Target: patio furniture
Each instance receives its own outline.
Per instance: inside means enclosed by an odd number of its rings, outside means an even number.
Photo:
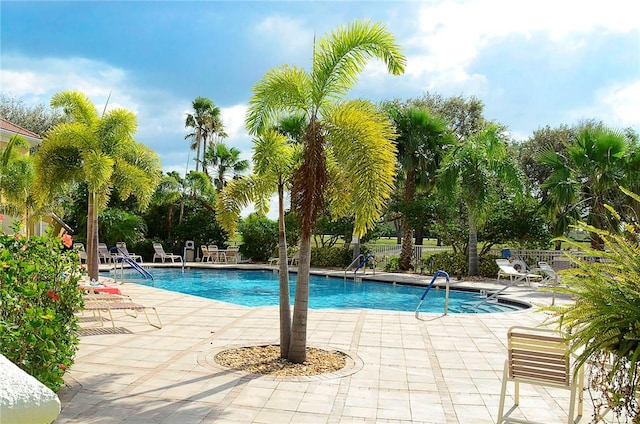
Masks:
[[[508,358],[505,362],[497,423],[541,423],[511,416],[516,410],[520,402],[519,395],[519,387],[520,383],[565,389],[571,391],[567,423],[573,423],[576,397],[578,397],[578,416],[582,416],[583,406],[583,397],[582,390],[584,383],[584,373],[580,368],[576,375],[572,373],[568,343],[561,335],[552,330],[514,326],[509,329],[507,334],[508,342]],[[514,405],[505,415],[504,410],[507,386],[508,382],[514,382]]]
[[[155,262],[157,258],[161,259],[162,262],[165,262],[165,259],[171,259],[172,263],[177,259],[177,260],[182,261],[182,257],[181,256],[170,253],[166,253],[161,243],[153,243],[153,247],[155,252],[152,261]]]
[[[289,264],[292,266],[299,264],[299,250],[295,252],[290,259]]]
[[[131,259],[137,262],[141,262],[142,264],[142,256],[134,253],[130,253],[128,250],[125,242],[116,242],[116,247],[121,250],[120,251]]]
[[[77,252],[81,263],[86,263],[87,259],[87,254],[83,243],[74,243],[73,245],[73,249]]]
[[[158,313],[155,307],[148,307],[131,301],[113,297],[107,299],[103,297],[102,299],[98,300],[85,302],[84,310],[91,311],[94,315],[99,317],[101,325],[104,325],[104,319],[102,315],[103,312],[107,312],[113,328],[115,328],[115,322],[112,311],[116,310],[120,310],[137,319],[138,311],[142,311],[148,324],[159,329],[163,327]],[[152,309],[156,316],[157,323],[150,320],[146,309]]]
[[[210,260],[213,262],[217,262],[221,259],[220,258],[221,251],[219,250],[217,245],[208,245],[207,248]]]
[[[497,277],[498,282],[502,278],[508,277],[510,281],[511,285],[516,284],[521,281],[525,282],[530,286],[532,280],[538,281],[542,281],[542,276],[538,274],[523,272],[516,270],[507,259],[496,259],[495,261],[499,269]]]
[[[232,263],[237,263],[238,261],[239,251],[239,247],[235,246],[231,246],[233,247],[228,247],[223,253],[225,259],[225,263],[234,262]]]
[[[100,261],[106,263],[113,262],[113,258],[111,253],[105,243],[98,243],[98,253]]]

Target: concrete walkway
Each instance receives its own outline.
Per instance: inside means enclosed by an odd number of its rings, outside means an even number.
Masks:
[[[162,330],[149,326],[143,316],[131,317],[114,310],[115,330],[108,321],[102,328],[86,314],[82,317],[83,333],[75,364],[67,374],[67,386],[59,393],[64,407],[56,423],[180,423],[495,423],[497,414],[503,366],[506,355],[506,330],[513,325],[536,326],[548,317],[534,308],[519,312],[465,315],[447,315],[369,310],[310,310],[308,322],[308,346],[337,349],[347,352],[352,358],[346,369],[334,374],[315,377],[281,378],[245,374],[217,366],[213,359],[216,352],[231,347],[278,343],[278,307],[248,308],[125,282],[121,290],[136,302],[157,308],[163,323]],[[520,412],[526,417],[547,423],[565,422],[569,391],[522,386]],[[508,291],[515,297],[546,305],[550,304],[551,294],[519,287]],[[427,276],[387,276],[394,279],[409,278],[428,283]],[[587,401],[582,422],[589,422],[591,408]],[[465,283],[471,287],[480,283]]]

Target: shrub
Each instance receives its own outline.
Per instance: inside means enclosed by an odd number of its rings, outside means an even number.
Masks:
[[[499,268],[496,263],[495,260],[500,258],[500,256],[488,254],[485,254],[479,258],[479,274],[484,277],[497,278],[497,275]]]
[[[635,423],[640,422],[640,406],[638,396],[640,386],[640,225],[621,222],[617,228],[624,229],[621,233],[611,232],[581,223],[576,227],[599,237],[605,246],[604,252],[588,248],[585,257],[569,256],[578,268],[562,270],[562,280],[569,288],[557,290],[570,294],[576,301],[566,305],[548,308],[557,314],[556,324],[566,332],[572,351],[578,355],[577,366],[585,365],[595,409],[599,418],[603,410],[609,408],[618,419],[624,414]],[[564,238],[561,241],[573,247],[585,247],[577,242]],[[640,203],[640,196],[625,192],[630,196]],[[600,261],[589,260],[588,256],[601,257]],[[621,218],[614,213],[615,218]]]
[[[451,276],[457,276],[459,279],[468,274],[468,258],[464,253],[440,252],[423,259],[423,262],[428,268],[431,274],[437,270],[442,270],[446,272]],[[494,278],[497,276],[498,268],[495,262],[498,256],[486,254],[479,258],[479,275],[483,277]]]
[[[56,392],[63,383],[62,377],[66,369],[72,365],[79,340],[77,336],[78,324],[74,313],[80,310],[83,304],[81,292],[77,287],[80,271],[79,255],[70,250],[65,250],[60,239],[49,237],[25,237],[1,234],[0,239],[0,350],[9,360]],[[71,246],[70,237],[65,239],[66,245]]]
[[[441,252],[430,256],[426,259],[426,263],[431,265],[430,271],[433,272],[440,270],[447,272],[451,276],[458,276],[459,279],[464,275],[468,274],[468,267],[467,258],[463,253]]]
[[[242,256],[247,257],[254,261],[266,262],[272,256],[278,245],[278,223],[265,217],[259,217],[252,214],[247,217],[238,227],[240,235],[242,235],[243,243],[240,247],[240,252]]]
[[[316,267],[332,267],[343,268],[349,265],[353,259],[353,249],[346,249],[342,247],[323,247],[319,248],[312,248],[311,253],[311,266]],[[362,250],[361,248],[361,253],[365,254]]]
[[[399,257],[397,256],[393,256],[389,257],[388,261],[385,265],[384,270],[386,272],[392,272],[399,271]]]

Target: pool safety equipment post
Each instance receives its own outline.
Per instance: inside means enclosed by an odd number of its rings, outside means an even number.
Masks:
[[[450,285],[450,279],[448,273],[439,269],[435,273],[432,279],[421,298],[419,303],[415,311],[416,319],[418,316],[419,310],[430,289],[432,288],[435,282],[438,277],[444,277],[446,280],[445,303],[444,304],[444,315],[448,315],[448,308]]]

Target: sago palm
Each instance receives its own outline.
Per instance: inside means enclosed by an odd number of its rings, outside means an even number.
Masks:
[[[298,363],[306,361],[306,345],[311,244],[311,235],[317,217],[326,204],[325,194],[329,184],[328,169],[333,165],[335,175],[348,175],[349,184],[340,186],[341,197],[337,197],[338,189],[334,187],[333,200],[343,213],[350,204],[355,220],[355,234],[361,236],[378,218],[392,187],[395,169],[394,131],[388,119],[369,102],[361,100],[342,100],[343,96],[353,87],[369,59],[378,58],[384,61],[390,73],[396,75],[404,72],[405,60],[393,36],[384,25],[367,21],[357,21],[349,25],[340,27],[321,39],[313,46],[312,67],[310,71],[286,65],[270,70],[254,87],[246,119],[246,128],[254,135],[275,125],[282,116],[293,114],[305,115],[303,163],[296,173],[292,194],[293,203],[301,217],[301,240],[291,339],[288,351],[288,360]]]
[[[561,306],[547,308],[557,316],[552,322],[565,331],[571,347],[578,357],[576,368],[583,364],[588,371],[590,385],[601,398],[594,398],[594,406],[598,415],[605,409],[611,409],[618,418],[626,416],[634,423],[640,422],[640,405],[638,401],[640,386],[640,228],[637,216],[630,222],[624,222],[612,207],[606,205],[612,221],[616,223],[615,230],[601,229],[582,222],[577,224],[577,228],[596,234],[604,245],[605,250],[586,249],[584,257],[568,255],[576,267],[563,271],[562,278],[565,287],[558,290],[570,295],[574,301]],[[625,189],[621,189],[636,206],[640,204],[640,196]],[[574,240],[563,238],[563,242],[574,248],[584,250],[584,246]],[[599,257],[600,261],[593,261],[592,257]]]
[[[86,182],[88,191],[87,234],[87,265],[89,278],[98,279],[98,213],[106,207],[111,194],[112,189],[116,189],[123,200],[134,194],[140,209],[146,208],[162,174],[157,154],[146,146],[136,142],[133,137],[137,127],[136,118],[132,112],[122,108],[118,108],[107,111],[100,115],[88,97],[82,93],[75,91],[63,91],[52,96],[51,104],[52,108],[62,108],[67,121],[59,124],[50,129],[35,156],[36,174],[35,183],[36,191],[42,199],[50,198],[58,193],[71,183]]]

